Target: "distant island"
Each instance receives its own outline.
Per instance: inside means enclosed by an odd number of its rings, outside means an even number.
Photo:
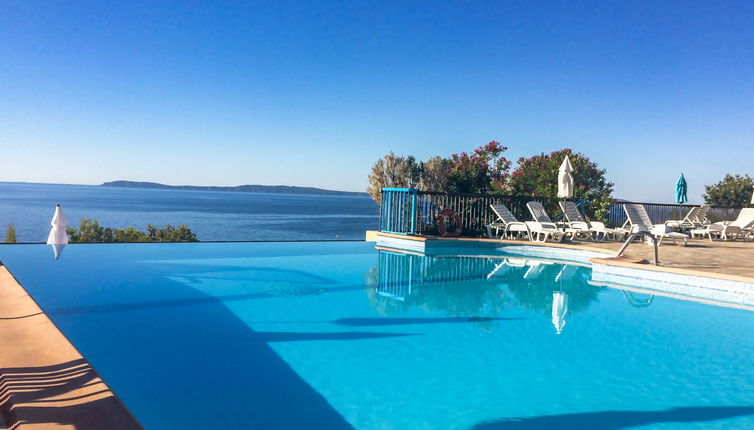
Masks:
[[[114,187],[143,188],[181,190],[245,192],[292,194],[327,195],[334,195],[367,196],[366,192],[352,192],[321,189],[312,187],[307,187],[276,185],[272,186],[264,185],[215,186],[168,185],[152,182],[146,182],[118,180],[103,183],[99,186]]]

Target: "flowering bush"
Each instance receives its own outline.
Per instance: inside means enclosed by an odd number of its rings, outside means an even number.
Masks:
[[[495,141],[490,141],[489,143],[476,149],[470,155],[464,152],[452,155],[449,164],[447,191],[466,193],[481,193],[507,190],[507,180],[511,162],[501,155],[508,148]]]

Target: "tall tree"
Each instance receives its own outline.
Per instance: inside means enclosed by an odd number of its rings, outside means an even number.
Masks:
[[[369,185],[367,191],[372,198],[379,203],[381,200],[381,192],[382,188],[409,188],[416,187],[419,183],[421,176],[421,165],[417,162],[413,156],[403,157],[390,152],[375,163],[368,178]]]
[[[450,164],[449,160],[443,158],[439,156],[430,157],[427,161],[421,163],[421,177],[419,183],[419,189],[423,191],[444,191],[447,187],[449,178],[448,177]]]
[[[712,185],[705,186],[705,193],[703,197],[706,203],[712,206],[729,207],[745,207],[750,203],[754,189],[754,180],[747,175],[742,176],[737,174],[735,175],[727,174],[722,180]]]
[[[574,169],[572,173],[574,180],[574,200],[588,199],[585,213],[594,220],[605,220],[612,198],[613,183],[607,180],[605,171],[583,154],[574,152],[570,149],[563,149],[549,154],[542,153],[528,158],[519,158],[517,168],[510,174],[509,189],[511,194],[518,195],[557,198],[557,180],[559,167],[565,157],[568,156]]]

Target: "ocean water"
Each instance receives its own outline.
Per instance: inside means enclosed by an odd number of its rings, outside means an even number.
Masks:
[[[56,261],[48,245],[0,245],[0,259],[98,372],[146,429],[189,429],[530,430],[652,429],[657,430],[754,429],[754,312],[594,285],[590,267],[487,251],[482,257],[420,256],[379,250],[366,242],[267,242],[259,243],[141,244],[71,244]]]
[[[77,226],[83,217],[96,219],[103,226],[121,228],[133,226],[144,231],[148,223],[158,226],[186,224],[202,241],[335,240],[363,239],[365,230],[378,228],[378,205],[366,196],[301,195],[235,192],[170,190],[73,185],[12,183],[0,183],[0,241],[4,240],[4,233],[9,223],[15,226],[18,242],[42,242],[46,240],[55,205],[60,203],[70,225]]]

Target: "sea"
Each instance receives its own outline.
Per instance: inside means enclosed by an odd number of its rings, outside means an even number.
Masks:
[[[378,228],[379,207],[368,195],[316,195],[240,192],[180,190],[74,185],[0,182],[0,242],[4,241],[7,226],[13,223],[18,242],[45,242],[56,204],[60,204],[70,226],[78,226],[82,218],[96,219],[101,226],[117,228],[132,226],[145,232],[147,223],[157,226],[185,224],[195,233],[200,241],[279,241],[302,240],[364,240],[366,230]]]

